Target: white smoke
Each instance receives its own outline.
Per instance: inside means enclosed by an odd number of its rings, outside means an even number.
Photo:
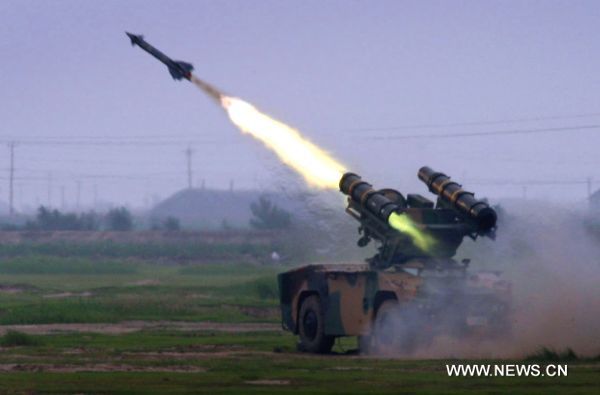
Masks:
[[[396,354],[403,357],[430,358],[456,357],[461,358],[520,358],[533,353],[544,347],[560,351],[570,348],[580,356],[594,356],[600,353],[600,234],[594,234],[585,226],[586,217],[591,214],[584,209],[574,209],[546,203],[529,201],[511,201],[502,204],[502,211],[507,213],[501,217],[496,241],[480,240],[474,243],[466,242],[459,254],[459,258],[468,257],[473,258],[470,271],[475,272],[479,269],[498,270],[503,272],[502,276],[512,283],[512,332],[493,339],[475,336],[460,338],[452,336],[439,336],[410,354]],[[419,317],[406,317],[399,313],[395,318],[400,322],[419,319]]]

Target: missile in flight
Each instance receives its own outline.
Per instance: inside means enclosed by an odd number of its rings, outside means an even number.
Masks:
[[[188,80],[192,78],[193,65],[187,62],[174,60],[172,59],[144,40],[143,35],[137,35],[127,32],[126,33],[129,38],[130,38],[132,46],[137,45],[144,50],[166,65],[173,79],[180,80],[184,78]]]

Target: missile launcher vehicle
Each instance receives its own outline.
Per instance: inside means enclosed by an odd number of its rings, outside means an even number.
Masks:
[[[417,175],[437,197],[436,203],[420,195],[412,194],[405,196],[393,189],[376,190],[354,173],[345,173],[340,181],[340,191],[348,196],[346,212],[360,223],[358,246],[363,247],[372,241],[378,243],[378,252],[365,263],[307,265],[279,274],[278,281],[283,328],[299,335],[299,348],[306,352],[325,353],[330,351],[337,337],[357,335],[361,352],[409,354],[429,344],[438,336],[489,338],[509,333],[510,284],[494,272],[470,273],[468,259],[458,262],[452,258],[465,237],[476,238],[482,236],[494,238],[497,217],[494,209],[442,173],[423,166]]]

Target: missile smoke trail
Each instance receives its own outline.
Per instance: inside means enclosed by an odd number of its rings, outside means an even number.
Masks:
[[[190,81],[193,83],[203,91],[211,98],[220,103],[223,96],[225,95],[216,88],[204,81],[198,78],[193,75],[191,75]]]

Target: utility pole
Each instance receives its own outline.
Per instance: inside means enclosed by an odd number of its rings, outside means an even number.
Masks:
[[[587,193],[588,201],[591,197],[592,193],[592,179],[593,178],[589,177],[587,179]]]
[[[65,186],[63,185],[62,184],[60,188],[61,192],[61,210],[63,210],[64,211],[66,206],[65,195]]]
[[[8,145],[10,152],[10,157],[9,180],[9,212],[11,216],[14,214],[14,188],[13,190],[14,184],[14,152],[15,142],[9,142]]]
[[[94,184],[93,189],[93,200],[94,210],[98,209],[97,208],[98,202],[98,193],[97,184]]]
[[[186,155],[187,161],[187,173],[188,185],[188,189],[192,189],[192,156],[194,151],[192,150],[191,146],[187,146],[189,147],[184,151]]]
[[[81,180],[77,180],[76,182],[77,188],[76,207],[76,208],[78,211],[80,207],[81,189]]]
[[[19,183],[14,186],[18,188],[17,202],[18,201],[20,207],[22,208],[23,206],[23,198],[24,194],[23,192],[24,188],[23,184]]]
[[[48,172],[47,177],[47,184],[48,182],[47,189],[48,187],[47,194],[47,204],[49,208],[52,206],[52,173],[50,172]]]

